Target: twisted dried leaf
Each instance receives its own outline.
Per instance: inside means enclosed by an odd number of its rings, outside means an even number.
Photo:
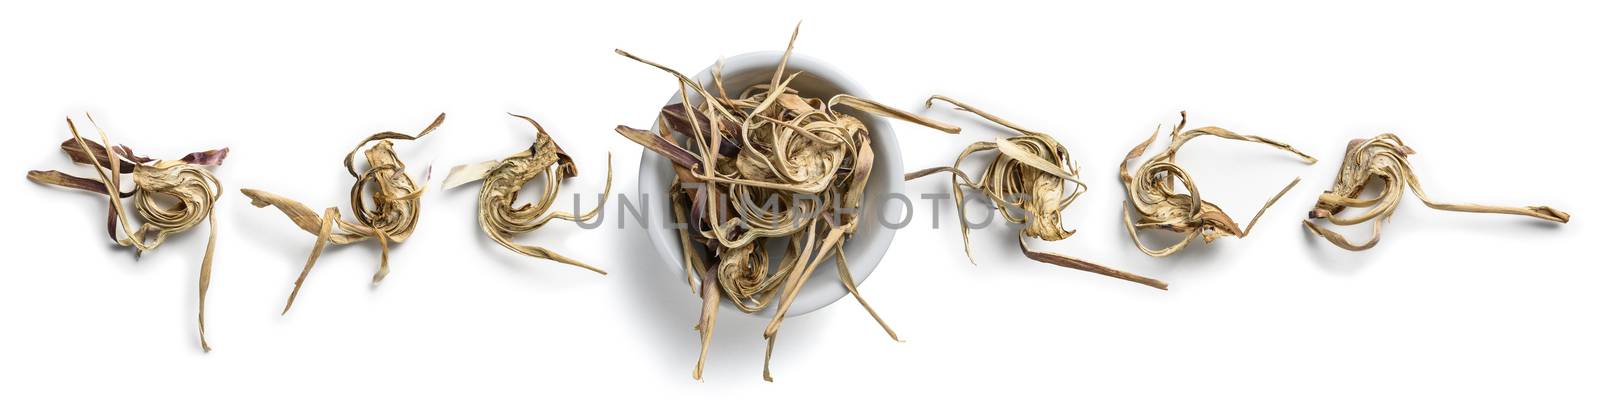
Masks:
[[[1303,225],[1313,233],[1327,239],[1336,246],[1353,251],[1366,250],[1376,245],[1381,234],[1382,224],[1392,216],[1408,185],[1429,208],[1449,211],[1521,215],[1564,224],[1571,218],[1569,214],[1548,206],[1506,207],[1471,204],[1452,204],[1435,202],[1425,194],[1407,159],[1414,151],[1393,134],[1382,134],[1368,139],[1357,139],[1350,141],[1332,189],[1322,193]],[[1337,226],[1350,226],[1372,221],[1372,238],[1362,243],[1353,243],[1340,234],[1324,228],[1311,220],[1324,219]],[[1359,196],[1375,178],[1384,186],[1375,198],[1363,199]],[[1356,216],[1341,216],[1337,214],[1348,208],[1367,208]]]
[[[1065,239],[1075,233],[1061,227],[1061,212],[1088,189],[1079,178],[1079,168],[1062,145],[1049,135],[1024,129],[1006,120],[951,98],[936,95],[926,100],[929,107],[936,101],[941,101],[1018,132],[1015,136],[997,138],[991,142],[975,142],[961,152],[952,166],[930,168],[906,174],[905,179],[910,180],[938,173],[949,173],[965,249],[970,261],[975,262],[968,237],[969,226],[966,220],[964,189],[971,189],[984,194],[1009,223],[1025,225],[1019,236],[1019,247],[1025,256],[1036,261],[1096,273],[1161,289],[1168,288],[1165,282],[1059,254],[1028,249],[1025,239],[1030,237],[1053,241]],[[972,155],[992,150],[999,152],[976,181],[960,169],[962,162]],[[1071,193],[1066,192],[1067,181],[1074,184]]]
[[[317,237],[312,251],[283,309],[283,315],[289,311],[304,281],[327,244],[344,245],[375,238],[380,247],[380,266],[371,279],[376,286],[389,274],[388,259],[390,244],[403,242],[411,235],[417,224],[421,196],[425,190],[426,172],[420,185],[405,172],[405,166],[393,149],[393,141],[420,139],[440,126],[446,117],[442,113],[418,134],[408,135],[396,132],[382,132],[363,139],[344,159],[344,165],[355,181],[351,191],[351,208],[355,216],[355,222],[342,220],[336,208],[329,208],[320,216],[301,203],[269,192],[249,188],[240,190],[257,208],[276,207],[301,229]],[[362,152],[367,162],[367,169],[357,172],[353,160],[357,152]],[[364,194],[370,194],[373,203],[367,204]],[[372,142],[377,142],[363,152],[363,147]]]
[[[1206,127],[1185,131],[1186,113],[1180,113],[1180,123],[1170,131],[1171,144],[1139,167],[1136,174],[1129,174],[1128,163],[1140,157],[1156,138],[1159,128],[1146,140],[1129,151],[1120,167],[1120,176],[1128,197],[1124,205],[1124,223],[1130,237],[1138,248],[1148,255],[1157,257],[1170,255],[1182,249],[1198,236],[1208,243],[1223,236],[1245,237],[1266,210],[1300,181],[1296,178],[1265,203],[1250,222],[1242,229],[1217,206],[1202,199],[1197,185],[1183,168],[1176,164],[1176,152],[1183,144],[1196,137],[1205,136],[1263,144],[1294,154],[1307,164],[1314,164],[1317,160],[1286,144],[1258,136],[1238,134],[1218,127]],[[1159,249],[1148,248],[1137,236],[1138,229],[1159,229],[1183,234],[1183,238],[1175,244]],[[1175,185],[1182,183],[1186,193],[1180,192]]]
[[[57,171],[31,171],[26,175],[30,181],[100,194],[108,198],[107,231],[110,238],[120,246],[132,248],[136,255],[159,247],[170,235],[183,232],[205,221],[209,221],[209,235],[200,270],[197,290],[199,297],[197,322],[201,347],[208,353],[211,349],[205,335],[205,305],[210,283],[217,228],[213,209],[222,189],[220,182],[211,172],[200,166],[219,166],[227,156],[227,148],[201,152],[205,156],[189,155],[180,160],[160,160],[135,155],[129,147],[111,145],[105,132],[95,125],[101,141],[97,143],[84,138],[78,131],[74,122],[69,117],[66,121],[73,136],[62,143],[61,148],[72,162],[94,167],[98,179],[78,177]],[[129,221],[121,199],[130,197],[142,222],[136,230]],[[131,174],[133,190],[121,192],[122,175]]]
[[[612,172],[608,153],[608,171],[605,188],[595,208],[581,215],[551,210],[562,182],[577,175],[576,164],[561,149],[536,121],[526,116],[512,115],[530,123],[538,132],[532,147],[502,160],[454,167],[446,178],[445,188],[483,179],[478,200],[480,226],[489,237],[506,248],[523,255],[554,261],[587,269],[602,274],[607,273],[600,269],[540,247],[515,243],[511,237],[538,229],[553,219],[581,222],[591,219],[599,212],[609,194],[611,184]],[[537,202],[515,206],[519,191],[526,183],[543,176],[544,187]]]

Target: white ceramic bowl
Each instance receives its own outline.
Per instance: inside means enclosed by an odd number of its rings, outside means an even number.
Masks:
[[[857,285],[865,281],[886,253],[895,233],[895,228],[882,223],[901,223],[906,203],[888,200],[888,195],[903,193],[903,166],[899,145],[887,120],[846,109],[839,109],[858,118],[867,126],[875,159],[867,187],[860,224],[854,235],[845,241],[844,250],[848,266]],[[663,272],[683,281],[687,278],[681,273],[683,258],[677,232],[669,226],[673,220],[667,191],[674,174],[669,160],[645,150],[639,169],[639,200],[646,200],[651,224],[645,226],[646,234],[664,262],[663,268],[673,268],[679,271]],[[798,54],[791,54],[785,73],[803,72],[789,85],[804,96],[826,99],[836,94],[844,93],[863,98],[870,98],[864,89],[831,66],[819,60]],[[723,83],[731,95],[755,84],[768,83],[782,56],[782,52],[770,51],[741,54],[724,60]],[[813,311],[836,301],[849,293],[839,280],[836,265],[831,258],[818,266],[789,309],[788,316],[797,316]],[[694,80],[711,89],[711,67],[694,76]],[[774,268],[784,252],[784,248],[768,248]],[[775,303],[755,315],[770,316],[779,306]],[[724,312],[743,313],[724,299]],[[667,104],[682,102],[675,90]],[[697,103],[701,100],[691,92],[691,103]]]

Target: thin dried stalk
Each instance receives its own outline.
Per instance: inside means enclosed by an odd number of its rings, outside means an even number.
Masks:
[[[691,376],[700,380],[720,301],[725,298],[743,312],[753,313],[778,304],[766,331],[768,362],[778,330],[797,294],[820,263],[843,252],[842,246],[855,230],[874,159],[868,129],[859,119],[835,110],[841,106],[865,113],[907,121],[955,134],[959,128],[852,96],[838,95],[823,99],[805,96],[787,86],[800,74],[784,72],[799,30],[797,26],[770,83],[756,85],[730,96],[723,86],[720,65],[713,70],[715,93],[674,70],[620,50],[616,53],[667,72],[677,78],[682,103],[664,106],[656,122],[662,134],[620,125],[616,129],[621,135],[670,160],[677,174],[669,190],[676,220],[686,224],[679,236],[685,259],[684,269],[692,290],[703,300],[702,314],[695,328],[701,333],[702,348]],[[840,260],[840,280],[892,337],[899,339],[861,297]],[[777,239],[787,245],[775,271],[769,271],[768,240]],[[762,374],[770,382],[770,362]],[[691,94],[704,102],[691,105]]]
[[[242,193],[251,199],[253,205],[259,208],[275,206],[303,230],[317,237],[303,270],[296,280],[282,313],[287,314],[307,276],[327,244],[344,245],[375,238],[381,249],[380,265],[372,280],[373,285],[379,284],[389,272],[388,263],[389,244],[404,242],[416,227],[421,199],[426,184],[416,184],[405,171],[405,166],[393,150],[393,141],[420,139],[438,127],[446,118],[442,112],[432,123],[414,136],[393,132],[381,132],[362,140],[344,159],[344,165],[355,181],[351,191],[351,207],[356,217],[356,222],[342,220],[336,207],[327,208],[321,216],[297,201],[256,189],[242,189]],[[369,167],[359,172],[354,167],[353,159],[356,153],[371,142],[378,142],[363,152]],[[369,192],[369,184],[372,204],[368,205],[363,195]]]
[[[960,153],[952,166],[930,168],[905,174],[905,179],[909,180],[938,173],[950,173],[952,190],[967,257],[975,264],[968,233],[963,187],[983,193],[1009,223],[1025,225],[1018,237],[1019,246],[1026,257],[1041,262],[1096,273],[1161,289],[1168,288],[1165,282],[1063,255],[1029,249],[1025,241],[1029,237],[1050,241],[1062,240],[1076,233],[1061,226],[1061,212],[1088,189],[1079,178],[1079,167],[1061,144],[1049,135],[1030,130],[951,98],[935,95],[925,103],[929,108],[937,100],[952,104],[959,110],[966,111],[1017,132],[1016,136],[998,138],[993,141],[973,143]],[[987,151],[999,152],[976,181],[959,168],[969,156]],[[1069,194],[1065,189],[1067,181],[1075,184]]]
[[[1393,134],[1383,134],[1367,139],[1351,140],[1332,189],[1321,194],[1304,225],[1315,234],[1327,239],[1336,246],[1353,251],[1366,250],[1376,245],[1380,238],[1382,223],[1391,217],[1404,194],[1406,185],[1410,187],[1424,204],[1433,209],[1462,212],[1522,215],[1559,223],[1569,222],[1570,214],[1548,206],[1505,207],[1470,204],[1451,204],[1435,202],[1425,194],[1407,159],[1414,151]],[[1352,243],[1340,234],[1323,228],[1311,220],[1324,218],[1334,225],[1347,226],[1373,221],[1372,238],[1360,244]],[[1359,196],[1374,177],[1382,182],[1382,192],[1373,198],[1363,199]],[[1356,216],[1337,216],[1347,208],[1369,208]]]
[[[1128,200],[1124,205],[1124,223],[1130,237],[1138,248],[1148,255],[1158,257],[1170,255],[1184,248],[1198,235],[1208,243],[1223,236],[1245,237],[1266,210],[1299,182],[1298,176],[1264,204],[1248,224],[1242,229],[1217,206],[1202,199],[1196,183],[1175,161],[1176,152],[1183,144],[1196,137],[1207,136],[1264,144],[1293,154],[1309,164],[1314,164],[1316,159],[1297,150],[1286,144],[1253,135],[1242,135],[1217,127],[1206,127],[1185,131],[1186,113],[1180,113],[1180,123],[1170,131],[1171,145],[1139,167],[1136,174],[1129,175],[1127,163],[1140,157],[1157,136],[1159,128],[1146,140],[1131,150],[1120,167],[1120,176],[1127,192]],[[1148,248],[1137,236],[1138,229],[1160,229],[1183,234],[1183,239],[1173,245],[1159,249]],[[1174,185],[1180,181],[1188,193],[1179,193]],[[1131,215],[1135,211],[1139,216],[1136,222]]]
[[[528,149],[501,160],[459,166],[452,168],[443,185],[446,189],[483,179],[478,200],[480,226],[489,237],[509,250],[531,257],[550,260],[587,269],[602,274],[607,273],[600,269],[537,246],[518,244],[511,239],[516,235],[538,229],[553,219],[557,219],[579,222],[592,219],[600,210],[609,194],[611,184],[612,172],[608,152],[608,170],[605,189],[594,209],[580,215],[558,211],[550,212],[561,184],[567,178],[577,176],[577,168],[571,157],[564,152],[534,119],[524,116],[511,114],[530,123],[537,131],[534,144]],[[529,181],[541,176],[545,178],[543,190],[537,202],[514,206],[519,190]]]
[[[95,143],[82,137],[69,117],[67,123],[73,136],[62,143],[61,147],[73,163],[94,166],[98,177],[84,178],[57,171],[29,171],[26,177],[33,182],[86,191],[106,196],[108,200],[107,235],[119,245],[133,248],[136,255],[155,249],[170,235],[185,231],[204,221],[209,221],[209,233],[198,281],[198,323],[200,343],[205,352],[211,350],[205,336],[205,304],[210,282],[217,230],[213,209],[222,189],[220,182],[211,172],[203,167],[221,165],[228,153],[228,148],[192,153],[178,160],[160,160],[139,156],[126,146],[112,146],[105,132],[95,124],[101,143]],[[130,224],[121,199],[132,197],[135,209],[144,222],[136,229]],[[132,174],[133,190],[121,192],[123,174]],[[119,235],[119,226],[125,236]],[[92,116],[87,117],[94,124]]]

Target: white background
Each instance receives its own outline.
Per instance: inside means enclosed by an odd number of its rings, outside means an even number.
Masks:
[[[648,409],[652,410],[974,408],[1133,410],[1595,410],[1600,282],[1589,262],[1596,244],[1591,172],[1600,89],[1596,9],[1522,2],[1513,7],[1373,3],[1032,5],[985,2],[891,5],[857,1],[763,3],[351,4],[247,5],[42,2],[5,5],[0,17],[0,114],[3,118],[5,269],[0,289],[0,410],[421,410]],[[429,192],[417,233],[392,255],[393,274],[377,289],[368,286],[378,255],[374,245],[329,248],[290,315],[277,315],[313,239],[275,211],[252,208],[237,188],[263,188],[319,208],[345,205],[350,180],[338,163],[351,144],[378,130],[414,132],[442,111],[450,117],[437,134],[399,148],[415,171],[432,162],[437,183],[449,165],[501,157],[528,145],[531,131],[504,111],[538,117],[586,172],[567,191],[598,191],[606,150],[616,155],[616,191],[632,194],[640,149],[611,131],[618,123],[644,127],[674,85],[669,76],[611,53],[619,47],[692,73],[724,55],[782,48],[793,22],[804,18],[797,51],[834,63],[888,104],[918,110],[927,94],[949,94],[1056,137],[1081,161],[1091,191],[1066,212],[1073,239],[1036,245],[1171,281],[1167,292],[1028,261],[1014,249],[1014,228],[992,227],[972,234],[979,266],[968,265],[949,204],[942,205],[937,231],[925,202],[862,291],[907,341],[895,344],[850,299],[787,323],[773,362],[777,383],[760,381],[763,321],[726,312],[719,323],[704,384],[691,380],[698,304],[635,228],[586,230],[558,223],[523,238],[611,270],[609,277],[509,254],[476,228],[474,189]],[[194,331],[194,285],[205,237],[200,227],[138,261],[103,236],[103,205],[92,196],[31,184],[22,177],[29,169],[89,170],[70,166],[55,146],[66,136],[63,117],[92,111],[115,141],[160,158],[225,145],[233,152],[217,173],[226,185],[208,318],[214,353],[201,354]],[[1213,125],[1284,140],[1324,161],[1309,167],[1261,145],[1198,140],[1179,155],[1210,199],[1241,220],[1293,176],[1305,178],[1246,239],[1224,239],[1159,260],[1138,254],[1121,229],[1117,161],[1158,124],[1171,125],[1187,109],[1193,126]],[[1346,141],[1395,132],[1419,152],[1412,159],[1423,184],[1441,201],[1562,207],[1576,217],[1569,225],[1429,210],[1408,195],[1377,249],[1349,254],[1309,235],[1298,222],[1332,178]],[[962,114],[938,107],[925,113],[969,126],[955,137],[896,123],[908,170],[947,163],[968,143],[1001,134]],[[941,177],[907,184],[912,195],[950,191]]]

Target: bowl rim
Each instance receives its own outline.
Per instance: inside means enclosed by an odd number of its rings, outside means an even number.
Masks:
[[[868,196],[862,207],[880,209],[875,213],[899,220],[910,221],[905,207],[887,201],[883,195],[903,193],[903,157],[891,124],[887,119],[860,114],[859,119],[869,127],[875,156],[872,178],[887,184],[884,194]],[[837,269],[828,262],[821,263],[788,310],[786,317],[797,317],[827,306],[850,294],[837,279]],[[858,287],[866,281],[887,254],[898,227],[874,224],[878,233],[869,244],[857,238],[857,243],[868,244],[853,249],[847,244],[845,253],[853,280]],[[664,223],[673,221],[665,195],[665,188],[648,188],[662,169],[670,168],[667,160],[645,149],[640,158],[637,194],[646,207],[645,217],[662,217]],[[800,77],[812,77],[835,86],[844,93],[865,99],[872,99],[864,88],[833,66],[819,59],[799,53],[791,53],[785,73],[805,72]],[[677,233],[665,224],[644,225],[645,234],[661,259],[673,270],[669,273],[687,284]],[[766,67],[775,69],[784,52],[778,51],[756,51],[719,59],[726,75],[729,67],[750,66],[754,71]],[[776,304],[756,313],[744,313],[725,299],[719,305],[750,316],[767,317],[775,312]],[[710,86],[712,70],[718,64],[712,64],[690,78],[704,86]],[[682,101],[675,91],[663,106]],[[648,199],[647,194],[656,194],[658,199]]]

